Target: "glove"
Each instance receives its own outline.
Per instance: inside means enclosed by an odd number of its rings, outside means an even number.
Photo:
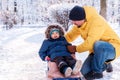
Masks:
[[[45,61],[50,61],[50,57],[46,56],[45,59]]]
[[[76,51],[76,46],[72,45],[68,45],[67,48],[70,53],[75,53]]]

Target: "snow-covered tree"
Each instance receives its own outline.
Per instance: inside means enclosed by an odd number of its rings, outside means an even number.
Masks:
[[[101,6],[100,10],[100,14],[106,19],[107,19],[107,7],[106,0],[100,0],[100,8]]]
[[[98,11],[99,13],[100,11],[100,0],[4,0],[0,0],[0,11],[4,11],[8,10],[9,11],[13,14],[15,15],[12,17],[15,17],[17,24],[23,24],[21,25],[28,24],[40,24],[42,20],[42,22],[46,23],[45,24],[49,22],[50,22],[49,17],[47,13],[50,6],[58,4],[59,6],[59,4],[63,4],[61,8],[62,8],[67,5],[66,4],[66,3],[70,4],[73,3],[77,4],[81,6],[87,5],[88,6],[94,6]],[[107,13],[107,17],[108,21],[113,22],[119,22],[120,6],[119,7],[120,3],[120,0],[105,0],[103,1],[106,1],[107,5],[107,10],[106,8]],[[102,6],[101,6],[101,7],[105,8]],[[101,0],[102,2],[103,0]],[[63,12],[65,12],[64,10]],[[1,21],[0,23],[2,23]]]
[[[72,7],[78,4],[71,4],[65,3],[67,4],[62,4],[52,5],[51,8],[50,6],[48,11],[49,15],[51,21],[56,23],[56,22],[60,24],[64,27],[66,31],[68,30],[69,20],[69,13]],[[64,6],[63,7],[63,5],[64,5]]]
[[[12,14],[8,11],[5,11],[1,12],[1,21],[3,21],[3,25],[4,24],[6,29],[9,29],[13,27],[13,23]]]

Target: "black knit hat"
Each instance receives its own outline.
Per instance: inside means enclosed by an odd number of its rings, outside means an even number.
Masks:
[[[70,20],[82,20],[86,18],[84,17],[86,17],[84,8],[83,8],[79,6],[75,6],[75,8],[74,6],[70,12],[69,17]]]

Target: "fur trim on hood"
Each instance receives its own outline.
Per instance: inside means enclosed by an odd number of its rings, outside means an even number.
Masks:
[[[58,29],[61,37],[64,36],[64,31],[62,27],[60,26],[62,25],[56,24],[52,24],[50,25],[49,25],[45,32],[45,35],[47,39],[50,39],[50,31],[55,28],[56,29]]]

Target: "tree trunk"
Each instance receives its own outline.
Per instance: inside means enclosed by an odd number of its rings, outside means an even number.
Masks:
[[[107,7],[106,0],[100,0],[100,15],[102,15],[106,20],[107,18]]]

